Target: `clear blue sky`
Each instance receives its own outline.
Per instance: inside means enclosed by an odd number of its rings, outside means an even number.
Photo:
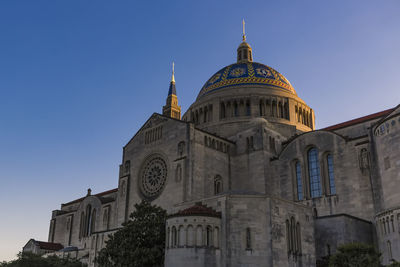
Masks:
[[[289,79],[301,98],[315,110],[317,128],[323,127],[393,107],[400,102],[400,0],[372,1],[308,1],[180,1],[26,0],[2,0],[0,5],[0,261],[13,258],[29,239],[47,240],[51,211],[60,208],[60,204],[85,195],[88,186],[96,193],[116,187],[122,148],[153,112],[161,112],[168,89],[172,61],[176,62],[176,78],[179,101],[184,111],[192,103],[203,84],[210,76],[224,66],[235,62],[236,49],[241,41],[241,19],[245,18],[247,38],[253,49],[255,61],[266,64],[278,70]]]

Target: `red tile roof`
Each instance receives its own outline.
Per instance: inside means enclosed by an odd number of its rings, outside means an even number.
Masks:
[[[216,211],[210,207],[205,206],[200,203],[196,203],[195,205],[186,209],[178,211],[177,213],[170,215],[170,217],[183,216],[206,216],[217,217],[221,217],[221,213]]]
[[[95,196],[100,197],[108,194],[113,193],[118,191],[118,188],[114,188],[116,189],[113,189],[99,193],[94,195]],[[73,204],[79,202],[80,202],[87,196],[80,198],[69,202],[67,203],[62,204],[62,206],[67,205]]]
[[[61,244],[57,243],[52,243],[48,242],[38,241],[34,240],[34,241],[41,249],[48,250],[56,251],[60,250],[64,248]]]
[[[393,108],[386,110],[372,114],[358,118],[341,123],[334,125],[321,129],[322,130],[336,130],[347,127],[364,122],[386,116],[390,114],[396,108]]]

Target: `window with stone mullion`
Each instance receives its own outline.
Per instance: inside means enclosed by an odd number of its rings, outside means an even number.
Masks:
[[[320,197],[322,194],[321,183],[320,170],[318,158],[318,152],[316,148],[309,149],[308,156],[309,173],[310,185],[311,197],[313,198]]]
[[[336,194],[336,190],[334,178],[333,165],[333,158],[331,154],[330,153],[327,157],[328,176],[329,180],[330,192],[331,195]]]

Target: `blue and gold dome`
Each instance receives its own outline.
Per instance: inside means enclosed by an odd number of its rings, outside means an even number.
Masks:
[[[197,97],[198,99],[207,94],[224,88],[242,85],[264,85],[270,87],[275,87],[290,93],[297,95],[294,89],[290,83],[282,74],[270,67],[256,62],[248,61],[244,62],[232,64],[223,68],[216,73],[205,83]]]

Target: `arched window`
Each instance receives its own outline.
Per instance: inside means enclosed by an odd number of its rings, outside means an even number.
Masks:
[[[259,105],[259,112],[260,116],[264,116],[265,115],[264,104],[262,100],[260,100]]]
[[[296,245],[297,247],[295,228],[295,221],[294,217],[291,217],[290,222],[290,238],[292,246],[292,251],[293,253],[297,251]]]
[[[171,243],[169,242],[171,242],[170,237],[171,239],[170,227],[168,227],[166,233],[167,231],[166,243],[166,247],[169,248]]]
[[[327,157],[327,167],[329,180],[330,192],[331,195],[336,194],[335,182],[334,179],[333,162],[333,158],[331,154],[328,154]]]
[[[297,249],[296,251],[299,255],[301,252],[301,236],[300,225],[297,221],[296,228],[296,239],[297,247],[296,245]]]
[[[246,114],[245,112],[246,116],[250,116],[251,114],[250,104],[249,101],[246,101]]]
[[[91,205],[88,205],[86,208],[86,214],[85,227],[85,231],[84,236],[86,236],[90,235],[90,229],[92,222],[92,212]]]
[[[388,259],[389,261],[392,260],[393,256],[392,258],[392,253],[391,242],[389,241],[387,241],[387,247],[388,255]]]
[[[297,189],[297,200],[302,200],[303,198],[302,178],[301,167],[301,165],[299,161],[296,161],[295,166],[296,177]]]
[[[202,226],[200,225],[198,225],[196,231],[196,246],[203,246],[203,235]]]
[[[291,230],[290,229],[290,225],[289,220],[286,220],[286,234],[287,246],[287,250],[289,254],[292,252],[292,247],[290,235]]]
[[[172,240],[171,245],[172,247],[176,247],[177,245],[177,231],[175,226],[173,226],[172,229]]]
[[[89,230],[89,235],[90,235],[94,232],[95,232],[96,215],[96,209],[93,209],[93,210],[91,218],[91,222]]]
[[[313,148],[308,151],[308,159],[309,175],[310,185],[311,197],[314,198],[322,196],[321,183],[320,170],[318,156],[318,150],[315,148]]]
[[[218,175],[214,178],[214,193],[215,195],[220,193],[224,190],[223,189],[222,177]]]
[[[238,106],[237,102],[234,102],[234,115],[235,117],[239,116]]]
[[[214,247],[217,248],[219,247],[219,229],[220,228],[216,227],[214,229],[214,241],[213,239],[214,243]]]
[[[187,228],[187,245],[189,246],[193,246],[195,245],[194,240],[195,240],[194,235],[194,230],[192,225],[189,225]]]
[[[81,213],[80,224],[79,239],[80,239],[84,236],[85,222],[85,215],[83,211]]]
[[[212,238],[212,228],[211,226],[207,226],[206,231],[206,246],[209,247],[213,245]]]
[[[282,102],[279,102],[278,106],[279,108],[279,112],[278,116],[279,118],[283,118],[284,117],[283,112],[283,107]]]
[[[178,246],[182,247],[186,245],[186,237],[184,228],[181,224],[181,226],[179,226],[178,231],[178,238],[179,238],[178,242]]]

